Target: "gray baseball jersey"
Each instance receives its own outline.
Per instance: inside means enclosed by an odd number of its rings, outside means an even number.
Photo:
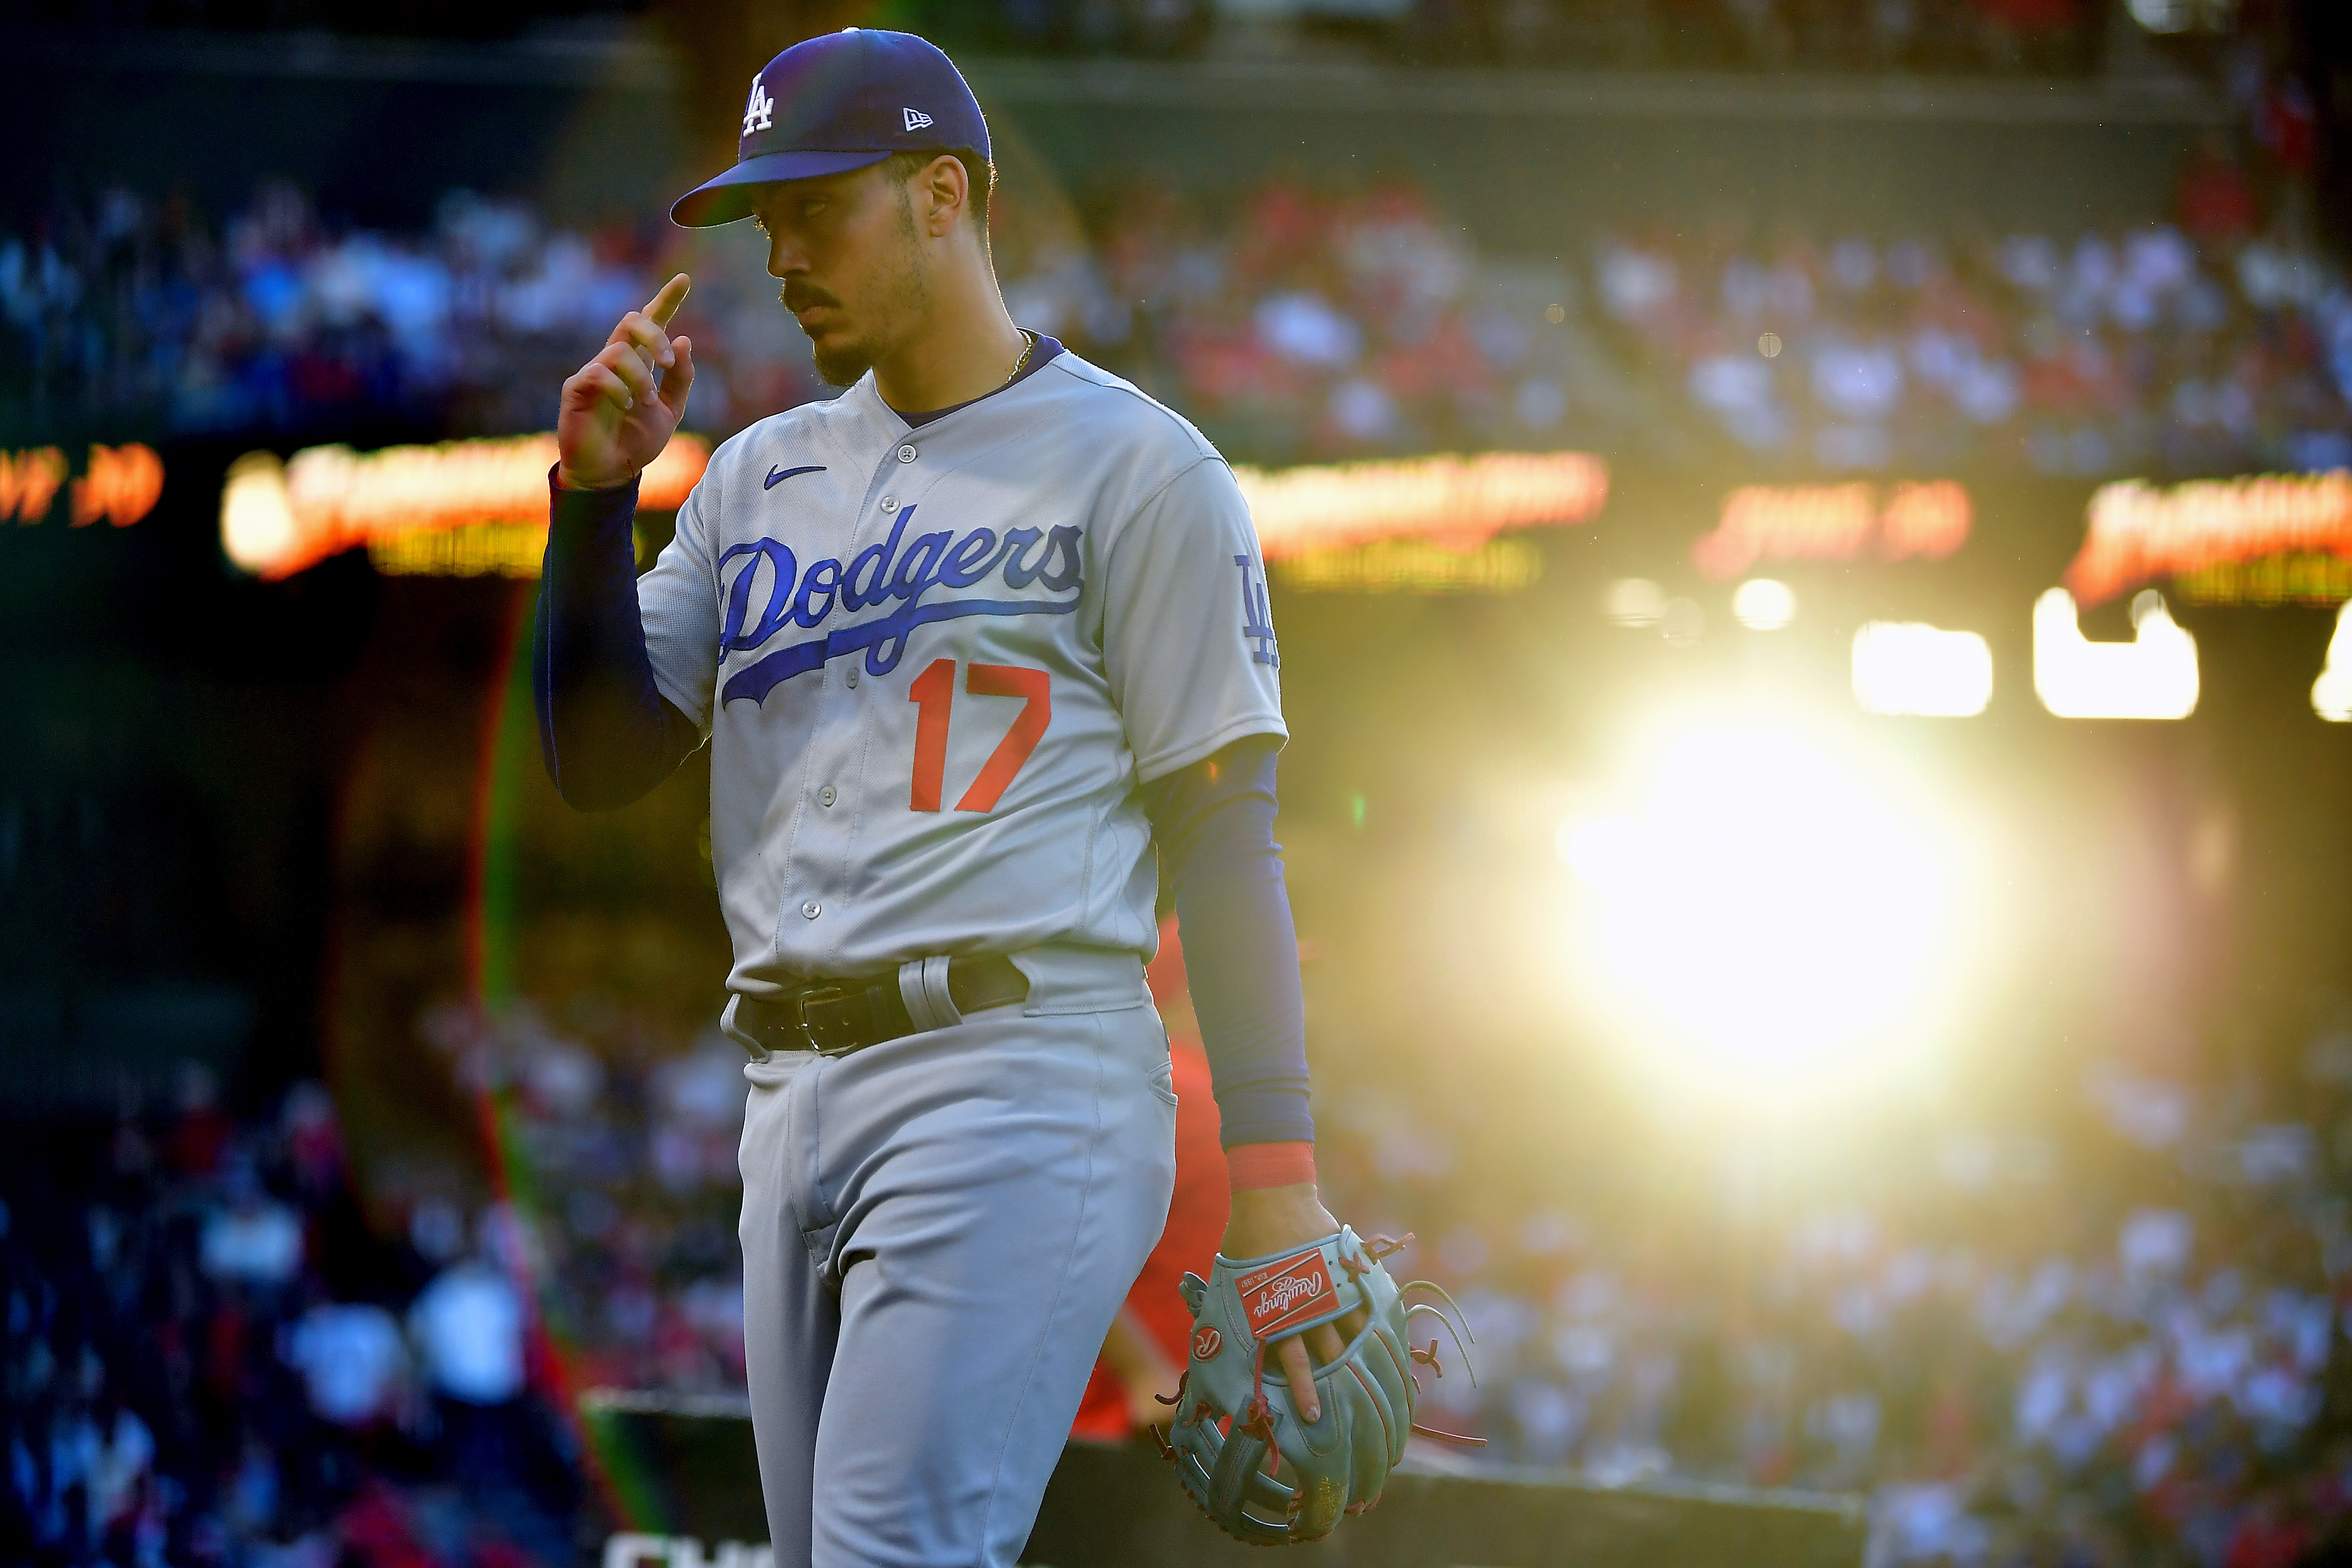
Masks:
[[[710,736],[712,861],[736,955],[730,988],[757,996],[809,977],[873,973],[914,958],[1040,946],[1152,952],[1155,873],[1138,787],[1253,735],[1283,736],[1275,639],[1255,533],[1230,469],[1192,425],[1127,382],[1066,352],[1008,388],[912,431],[878,396],[870,374],[838,398],[765,418],[724,444],[678,516],[676,537],[638,587],[648,651],[659,690]]]

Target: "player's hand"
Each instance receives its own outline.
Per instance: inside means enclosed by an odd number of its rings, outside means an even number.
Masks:
[[[1230,1221],[1220,1249],[1228,1258],[1255,1258],[1315,1245],[1338,1231],[1340,1226],[1320,1202],[1318,1188],[1312,1183],[1234,1192]],[[1290,1391],[1295,1409],[1309,1423],[1319,1419],[1319,1403],[1313,1380],[1313,1366],[1340,1359],[1348,1343],[1367,1324],[1368,1313],[1361,1308],[1336,1321],[1276,1342],[1271,1347]]]
[[[680,422],[694,376],[690,340],[668,335],[666,329],[688,293],[690,277],[682,273],[673,277],[642,310],[630,311],[619,321],[603,350],[563,383],[557,424],[559,456],[558,482],[570,489],[614,488],[629,483],[661,453]]]

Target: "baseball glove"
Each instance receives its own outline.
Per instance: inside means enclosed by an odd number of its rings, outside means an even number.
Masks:
[[[1208,1282],[1188,1272],[1179,1287],[1194,1317],[1190,1360],[1173,1401],[1176,1417],[1161,1448],[1194,1501],[1228,1535],[1256,1545],[1312,1541],[1329,1534],[1342,1517],[1374,1506],[1412,1432],[1475,1446],[1484,1440],[1433,1431],[1413,1422],[1416,1361],[1442,1375],[1434,1335],[1426,1350],[1411,1345],[1411,1317],[1423,1313],[1453,1325],[1435,1308],[1402,1300],[1415,1289],[1445,1292],[1429,1281],[1398,1286],[1379,1261],[1412,1239],[1363,1241],[1345,1227],[1319,1243],[1281,1254],[1243,1260],[1218,1255]],[[1339,1358],[1314,1371],[1321,1414],[1312,1425],[1299,1421],[1280,1369],[1266,1376],[1269,1344],[1346,1316],[1361,1307],[1369,1319]]]

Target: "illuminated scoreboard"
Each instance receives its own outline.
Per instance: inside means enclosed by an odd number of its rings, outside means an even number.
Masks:
[[[2171,720],[2194,713],[2200,689],[2197,643],[2157,587],[2193,607],[2352,604],[2352,471],[2155,485],[2135,480],[2101,486],[2087,501],[2083,542],[2057,584],[2022,593],[2015,612],[2032,626],[2032,686],[2042,708],[2062,718]],[[1526,590],[1543,574],[1546,554],[1526,531],[1594,522],[1612,497],[1610,467],[1591,453],[1558,452],[1451,455],[1235,472],[1277,580],[1295,592],[1502,594]],[[534,577],[545,548],[547,474],[556,459],[554,436],[546,434],[357,452],[341,445],[245,457],[231,467],[220,503],[221,544],[234,564],[262,578],[283,578],[341,550],[364,547],[379,571],[399,575]],[[1769,569],[1899,565],[1934,570],[1960,552],[1977,528],[1977,503],[1962,481],[1934,477],[1896,482],[1736,486],[1722,497],[1712,527],[1690,543],[1687,564],[1706,582],[1735,582],[1729,608],[1741,626],[1770,631],[1795,620],[1796,596]],[[1874,715],[1965,718],[1986,711],[2000,676],[1985,627],[1871,618],[1851,638],[1850,684],[1856,706]],[[93,448],[87,475],[70,481],[74,521],[131,519],[154,504],[162,464],[142,447]],[[1696,640],[1705,614],[1647,580],[1623,579],[1609,591],[1607,615],[1620,624],[1654,626],[1671,642]],[[44,511],[70,477],[57,452],[0,455],[0,510]],[[648,514],[675,511],[704,473],[709,444],[681,434],[643,476],[640,503]],[[2344,629],[2311,691],[2314,711],[2332,722],[2352,721],[2352,629]],[[2081,612],[2133,593],[2129,640],[2097,642],[2084,633]]]
[[[271,453],[250,454],[231,467],[221,502],[223,550],[241,569],[269,580],[290,575],[342,550],[364,546],[379,569],[397,574],[536,576],[547,530],[548,476],[557,458],[555,436],[460,441],[362,454],[341,445],[309,448],[282,462]],[[1608,498],[1609,469],[1597,456],[1575,453],[1513,453],[1235,471],[1269,561],[1302,560],[1304,580],[1337,586],[1509,591],[1533,580],[1532,551],[1486,547],[1502,530],[1589,522]],[[649,512],[672,512],[682,505],[709,464],[708,443],[679,434],[642,476],[639,505]]]
[[[1724,501],[1717,528],[1693,546],[1693,560],[1703,575],[1718,580],[1733,578],[1762,559],[1851,560],[1869,554],[1892,561],[1915,557],[1938,560],[1956,552],[1969,537],[1973,513],[1968,491],[1956,481],[1897,484],[1883,493],[1872,484],[1859,482],[1830,486],[1748,486],[1734,490]]]
[[[2352,472],[2267,476],[2159,486],[2134,480],[2103,486],[2089,500],[2084,542],[2059,585],[2040,593],[2032,605],[2033,691],[2047,712],[2064,718],[2177,720],[2194,713],[2200,688],[2197,645],[2152,584],[2166,579],[2182,601],[2199,605],[2345,605],[2352,601]],[[1965,543],[1973,519],[1969,497],[1957,481],[1900,484],[1883,493],[1868,484],[1739,487],[1725,499],[1717,527],[1693,545],[1691,561],[1704,577],[1729,578],[1759,562],[1943,559]],[[1995,678],[1990,646],[1977,630],[1876,621],[1861,627],[1852,643],[1852,685],[1857,704],[1872,714],[1970,717],[1989,706]],[[2352,721],[2352,626],[2342,619],[2311,696],[2315,712],[2332,722]],[[2130,641],[2094,642],[2082,632],[2080,611],[2134,590]]]
[[[224,552],[238,568],[268,580],[289,576],[346,549],[365,547],[382,570],[536,575],[547,528],[549,476],[557,460],[556,439],[550,434],[498,440],[457,441],[361,454],[341,444],[307,449],[282,462],[271,453],[251,453],[230,466],[220,504],[220,534]],[[681,432],[643,474],[639,504],[648,511],[673,511],[682,505],[708,465],[709,444]]]
[[[66,519],[71,528],[86,528],[102,520],[119,528],[133,525],[151,514],[163,495],[165,465],[156,453],[143,444],[133,443],[112,446],[92,444],[78,477],[64,452],[54,445],[15,452],[0,451],[0,521],[13,519],[21,526],[48,521],[61,493],[65,497]]]
[[[2064,574],[2065,587],[2044,595],[2035,610],[2036,684],[2052,712],[2068,716],[2182,718],[2196,706],[2198,678],[2194,639],[2173,622],[2159,595],[2142,585],[2167,577],[2186,602],[2217,605],[2328,604],[2352,596],[2352,471],[2251,476],[2158,486],[2137,480],[2104,485],[2089,500],[2084,545]],[[2088,605],[2135,590],[2132,644],[2084,644],[2075,628],[2070,591]],[[2340,618],[2338,631],[2312,690],[2313,710],[2332,723],[2352,719],[2352,670],[2343,670],[2346,636]]]

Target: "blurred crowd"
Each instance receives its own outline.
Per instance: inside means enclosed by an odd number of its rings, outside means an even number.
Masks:
[[[1002,202],[997,259],[1015,316],[1130,378],[1194,418],[1237,459],[1273,463],[1384,453],[1566,445],[1675,464],[1710,457],[1756,472],[2001,469],[2084,476],[2321,468],[2352,463],[2352,298],[2339,268],[2284,228],[2258,229],[2254,193],[2237,164],[2213,151],[2183,172],[2176,218],[2119,233],[1863,235],[1734,224],[1600,235],[1572,264],[1524,265],[1480,254],[1423,190],[1398,184],[1339,195],[1277,180],[1216,200],[1146,188],[1066,212]],[[693,422],[719,434],[824,392],[751,245],[651,226],[581,235],[551,228],[524,205],[454,192],[421,235],[334,229],[297,188],[273,183],[216,229],[186,204],[115,190],[0,244],[0,437],[21,444],[81,427],[97,438],[214,433],[362,440],[544,429],[560,381],[671,267],[698,279],[682,322],[698,349]]]
[[[425,233],[331,232],[300,188],[266,183],[245,209],[217,225],[180,197],[157,201],[115,187],[85,209],[60,204],[31,233],[0,235],[0,430],[19,444],[74,430],[182,435],[269,434],[336,439],[517,433],[551,427],[556,390],[625,312],[649,298],[657,256],[642,236],[618,227],[590,235],[549,229],[528,205],[450,193]],[[701,333],[706,377],[695,389],[698,417],[730,431],[753,416],[815,394],[796,327],[780,310],[746,311],[729,286],[730,268],[697,267],[696,326],[724,316],[729,330]],[[672,246],[680,263],[694,264],[691,247]]]
[[[2352,462],[2352,291],[2314,252],[2253,235],[2197,237],[2169,225],[2118,235],[1906,237],[1883,246],[1853,235],[1822,243],[1795,233],[1616,237],[1598,248],[1593,275],[1601,335],[1649,395],[1684,402],[1681,412],[1760,459],[1835,471],[1901,465],[1918,472],[2009,465],[2045,475],[2177,474],[2335,467]]]
[[[1477,1386],[1450,1373],[1432,1387],[1443,1418],[1487,1434],[1500,1457],[1617,1482],[1675,1477],[1865,1493],[1872,1505],[1871,1564],[2274,1567],[2341,1559],[2352,1533],[2352,1031],[2315,1039],[2298,1073],[2277,1083],[2249,1074],[2194,1092],[2181,1079],[2108,1066],[2089,1072],[2063,1123],[2033,1134],[1952,1134],[1887,1171],[1866,1200],[1774,1207],[1770,1165],[1802,1157],[1789,1148],[1734,1151],[1719,1169],[1719,1229],[1665,1234],[1609,1206],[1499,1211],[1455,1173],[1484,1134],[1475,1103],[1450,1119],[1429,1098],[1358,1089],[1321,1115],[1319,1162],[1343,1211],[1424,1239],[1410,1264],[1452,1288],[1476,1335]]]
[[[1405,1265],[1458,1297],[1475,1345],[1442,1347],[1433,1422],[1491,1439],[1477,1462],[1570,1469],[1608,1485],[1689,1479],[1863,1493],[1872,1504],[1872,1563],[2290,1568],[2352,1541],[2352,1031],[2316,1037],[2290,1081],[2204,1083],[2109,1065],[2083,1078],[2072,1110],[2035,1132],[1948,1134],[1859,1201],[1775,1200],[1769,1148],[1729,1146],[1713,1213],[1666,1222],[1597,1193],[1581,1207],[1493,1191],[1470,1170],[1487,1124],[1474,1084],[1433,1096],[1341,1071],[1320,1094],[1318,1158],[1328,1201],[1366,1230],[1419,1235]],[[448,1007],[419,1025],[482,1113],[494,1202],[409,1167],[355,1195],[329,1094],[298,1083],[260,1116],[232,1121],[192,1072],[174,1108],[123,1120],[72,1159],[46,1145],[19,1149],[2,1187],[5,1318],[0,1557],[39,1563],[509,1564],[562,1562],[596,1528],[597,1459],[563,1413],[597,1385],[705,1394],[740,1389],[744,1371],[734,1151],[743,1103],[740,1053],[713,1032],[693,1040],[607,1010],[512,1009],[496,1017]]]
[[[529,1309],[523,1230],[510,1207],[421,1203],[391,1230],[362,1214],[350,1180],[332,1098],[316,1082],[297,1083],[262,1114],[233,1119],[215,1099],[208,1073],[190,1066],[173,1107],[121,1118],[110,1132],[76,1125],[17,1129],[0,1183],[0,1372],[7,1395],[0,1403],[0,1560],[25,1563],[325,1568],[341,1563],[390,1565],[559,1563],[572,1559],[583,1489],[578,1442],[551,1400],[550,1355]]]
[[[574,1414],[578,1392],[597,1385],[709,1393],[740,1388],[744,1372],[734,1148],[743,1102],[740,1050],[712,1034],[695,1048],[634,1018],[597,1015],[554,1033],[527,1007],[490,1022],[472,1009],[429,1012],[419,1027],[480,1113],[494,1180],[483,1190],[477,1158],[381,1172],[362,1206],[331,1095],[317,1082],[297,1083],[256,1116],[229,1116],[202,1068],[186,1069],[177,1103],[91,1134],[79,1125],[33,1139],[0,1163],[0,1379],[1,1562],[317,1568],[504,1568],[570,1563],[596,1541],[604,1474]]]
[[[1820,5],[1816,0],[1255,0],[1244,6],[1213,0],[1008,0],[982,6],[967,0],[892,0],[866,13],[869,23],[915,29],[953,49],[1017,57],[1100,56],[1152,58],[1261,55],[1271,47],[1400,62],[1617,68],[2075,74],[2095,68],[2105,8],[2090,0],[1890,0],[1868,5]],[[459,8],[443,0],[412,0],[361,9],[346,0],[116,0],[107,14],[116,25],[329,30],[490,38],[554,23],[596,29],[648,8],[644,0],[496,0]],[[36,22],[77,20],[61,0],[29,0],[19,8]]]
[[[470,1093],[495,1111],[504,1186],[547,1333],[571,1387],[651,1388],[697,1395],[740,1389],[744,1375],[740,1260],[736,1233],[739,1139],[744,1107],[743,1051],[711,1028],[690,1042],[635,1012],[574,1005],[555,1021],[525,1004],[491,1017],[457,1005],[427,1013],[422,1030]]]
[[[1834,71],[1901,69],[1931,72],[2074,74],[2095,68],[2104,11],[2086,0],[1908,0],[1863,6],[1824,5],[1800,0],[1307,0],[1221,8],[1210,0],[1024,0],[984,8],[946,0],[912,0],[891,18],[948,46],[1016,55],[1191,56],[1279,48],[1338,50],[1402,62],[1589,68]]]
[[[1027,320],[1042,324],[1185,410],[1237,454],[1262,459],[1557,444],[1671,462],[1717,455],[1755,471],[2011,468],[2062,476],[2330,466],[2352,460],[2352,290],[2315,251],[2254,232],[2252,194],[2233,164],[2213,154],[2185,172],[2179,221],[2113,235],[1815,235],[1790,226],[1759,233],[1742,225],[1601,236],[1580,268],[1549,273],[1481,259],[1422,193],[1397,187],[1340,199],[1279,183],[1253,192],[1221,219],[1169,196],[1106,207],[1087,250],[1029,255],[1007,289]]]

